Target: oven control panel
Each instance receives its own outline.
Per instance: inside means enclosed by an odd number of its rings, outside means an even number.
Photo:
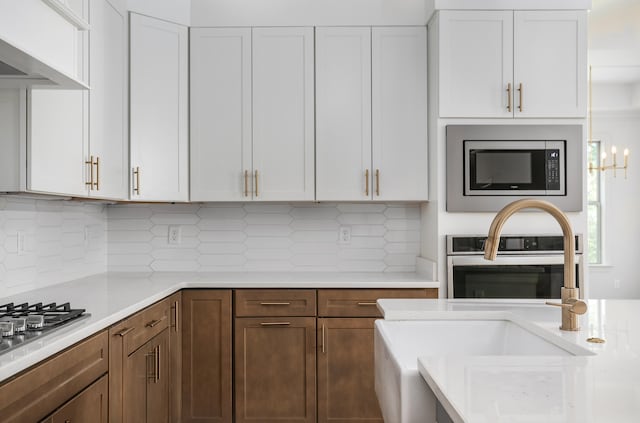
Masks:
[[[498,252],[504,254],[558,253],[559,254],[563,252],[563,237],[558,235],[545,235],[541,236],[529,235],[505,235],[500,238]],[[464,255],[483,254],[487,236],[447,236],[447,255]],[[576,253],[582,253],[582,235],[576,235]]]

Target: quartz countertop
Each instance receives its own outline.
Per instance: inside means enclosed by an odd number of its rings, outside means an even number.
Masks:
[[[0,304],[29,302],[58,303],[70,302],[72,307],[85,309],[91,316],[65,326],[25,345],[0,355],[0,381],[7,379],[21,371],[138,311],[184,288],[365,288],[439,288],[440,284],[413,273],[331,273],[327,272],[283,273],[274,272],[264,273],[191,273],[173,272],[151,273],[130,273],[108,272],[60,284],[49,286],[0,299]]]
[[[561,313],[558,308],[547,306],[540,302],[449,300],[389,300],[379,300],[379,306],[386,319],[395,320],[506,319],[536,330],[559,341],[557,345],[569,343],[588,349],[595,355],[579,356],[465,356],[463,351],[445,356],[418,356],[418,370],[453,421],[457,423],[579,422],[616,423],[640,421],[640,304],[640,300],[588,300],[588,313],[580,317],[581,330],[576,332],[559,331]],[[590,336],[605,339],[605,344],[594,344],[586,341]]]

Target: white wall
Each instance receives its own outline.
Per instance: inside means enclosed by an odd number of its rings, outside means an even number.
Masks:
[[[308,26],[347,25],[353,26],[362,25],[425,25],[427,21],[426,1],[422,0],[191,0],[191,25],[196,27],[217,26]]]
[[[37,200],[4,196],[0,198],[0,292],[3,297],[53,284],[106,271],[106,213],[103,205],[85,204],[60,200]],[[24,253],[18,254],[18,232],[24,233]],[[85,227],[87,236],[85,240]]]
[[[108,207],[108,269],[118,271],[299,271],[414,272],[420,248],[420,205],[388,204],[263,204],[258,203],[230,204],[196,204],[118,205]],[[171,225],[181,226],[182,240],[181,245],[169,245],[167,228]],[[350,227],[352,237],[349,244],[338,243],[339,226]]]
[[[620,152],[626,147],[630,149],[628,177],[624,180],[624,173],[619,171],[615,179],[609,170],[603,175],[604,179],[603,227],[604,233],[604,266],[589,266],[589,273],[591,298],[640,298],[640,277],[638,273],[638,261],[640,257],[640,249],[637,245],[640,234],[640,220],[637,213],[640,208],[640,135],[640,110],[632,108],[630,96],[632,85],[616,86],[606,85],[594,85],[593,94],[594,109],[603,109],[607,104],[617,110],[611,111],[600,110],[593,113],[593,138],[602,140],[610,155],[610,147],[615,144]]]

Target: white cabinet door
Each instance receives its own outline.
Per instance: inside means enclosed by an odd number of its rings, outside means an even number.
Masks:
[[[94,161],[94,188],[88,192],[91,197],[118,199],[128,199],[128,141],[126,123],[126,43],[125,39],[126,29],[126,15],[117,9],[107,0],[93,0],[91,4],[90,63],[90,82],[91,90],[89,95],[90,153]]]
[[[313,28],[287,27],[289,28],[253,28],[252,33],[253,95],[253,140],[254,196],[257,200],[289,201],[314,200],[314,39]]]
[[[316,28],[316,199],[320,201],[360,200],[371,199],[372,174],[371,165],[371,28],[347,28]]]
[[[374,181],[373,182],[373,199],[384,201],[423,201],[428,199],[427,122],[427,48],[426,27],[384,27],[372,29],[372,140]]]
[[[439,16],[439,61],[439,104],[441,117],[513,117],[513,111],[509,109],[509,96],[508,89],[513,79],[513,11],[440,11]]]
[[[191,113],[190,151],[191,201],[240,201],[252,199],[253,176],[251,158],[251,28],[192,28],[191,33],[191,48],[190,61],[191,83],[190,91]]]
[[[514,38],[515,42],[514,81],[518,90],[522,83],[522,92],[516,90],[515,109],[515,117],[585,117],[587,102],[587,11],[515,11],[514,16]]]
[[[188,34],[187,27],[135,14],[130,14],[130,133],[132,177],[131,199],[145,201],[188,201]],[[132,173],[139,169],[137,175]]]

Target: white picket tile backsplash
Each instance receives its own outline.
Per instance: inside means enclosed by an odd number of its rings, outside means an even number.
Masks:
[[[204,204],[156,205],[136,204],[108,206],[107,261],[108,269],[114,271],[298,271],[415,272],[415,259],[420,250],[420,206],[413,204],[249,204]],[[168,226],[181,226],[181,244],[173,245],[168,242]],[[350,227],[352,236],[349,244],[338,244],[338,231],[341,226]]]
[[[107,214],[104,206],[57,200],[38,200],[14,197],[0,197],[0,296],[9,296],[17,293],[106,271],[107,248],[106,239]],[[18,252],[18,233],[24,234],[24,251]]]

